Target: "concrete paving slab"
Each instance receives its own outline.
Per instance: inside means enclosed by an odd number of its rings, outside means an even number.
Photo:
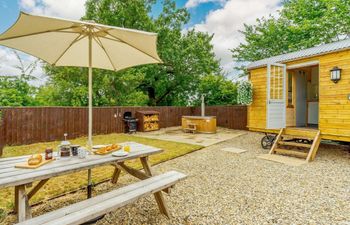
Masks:
[[[229,152],[238,154],[246,152],[247,150],[242,149],[233,147],[228,147],[226,148],[222,148],[221,150]]]

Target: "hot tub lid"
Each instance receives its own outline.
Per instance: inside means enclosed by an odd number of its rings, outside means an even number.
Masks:
[[[216,119],[216,116],[203,116],[205,117],[201,116],[182,116],[182,118],[195,119],[206,119],[207,120],[212,119]]]

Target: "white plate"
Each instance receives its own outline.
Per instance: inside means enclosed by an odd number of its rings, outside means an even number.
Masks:
[[[103,148],[109,145],[95,145],[91,148],[96,149],[98,149]]]
[[[119,157],[127,156],[128,154],[129,153],[122,150],[118,150],[120,151],[113,152],[112,155],[112,156]]]

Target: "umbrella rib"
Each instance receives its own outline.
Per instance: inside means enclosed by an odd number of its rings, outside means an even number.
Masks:
[[[106,37],[104,36],[100,36],[103,37],[105,39],[111,40],[114,41],[122,42],[123,43],[121,40],[113,38]]]
[[[95,40],[100,46],[103,50],[107,56],[114,70],[117,71],[116,67],[115,66],[108,53],[104,47],[100,39],[98,38],[100,37],[94,36],[93,37]]]
[[[55,65],[63,56],[68,50],[71,46],[85,37],[86,37],[86,35],[80,34],[69,44],[69,45],[55,61],[52,65]]]
[[[0,37],[0,41],[4,41],[18,38],[30,36],[35,35],[46,33],[53,32],[57,32],[62,31],[68,29],[72,29],[80,27],[78,26],[72,26],[70,27],[69,27],[57,29],[42,31],[29,34],[21,35],[13,37],[3,38],[1,39]]]
[[[64,33],[79,33],[75,31],[71,31],[59,30],[61,31],[57,31],[55,32]]]
[[[158,61],[160,60],[156,58],[140,49],[126,42],[120,38],[117,37],[113,35],[106,31],[105,31],[101,30],[117,40],[113,40],[116,41],[119,40],[119,42],[121,42],[127,45],[128,45],[133,48],[136,49],[141,52],[156,60],[157,61]],[[106,38],[102,36],[100,36],[103,38]],[[112,40],[114,39],[110,39]]]

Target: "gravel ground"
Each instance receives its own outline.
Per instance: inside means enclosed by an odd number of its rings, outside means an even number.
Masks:
[[[176,170],[188,174],[188,178],[177,185],[170,195],[165,195],[172,216],[170,220],[160,214],[153,196],[145,198],[107,215],[96,223],[99,225],[104,224],[257,224],[332,224],[350,225],[350,153],[345,147],[329,145],[321,145],[315,162],[295,167],[255,158],[259,154],[268,152],[260,148],[261,134],[249,132],[247,134],[184,156],[166,162],[153,167],[154,173],[161,173],[171,170]],[[83,198],[83,193],[78,193],[54,200],[34,208],[34,216]],[[236,154],[219,150],[224,147],[238,147],[249,151],[241,154]],[[106,183],[96,187],[95,192],[104,192],[116,187]],[[123,176],[120,181],[123,185],[136,180],[128,176]]]

